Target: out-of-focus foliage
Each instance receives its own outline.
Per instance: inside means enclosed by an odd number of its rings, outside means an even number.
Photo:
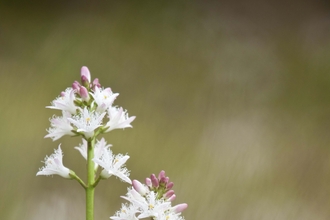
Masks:
[[[27,220],[51,219],[84,219],[84,192],[78,183],[57,177],[35,177],[45,155],[51,153],[61,142],[64,153],[64,164],[84,178],[85,161],[73,148],[82,140],[67,137],[55,142],[43,138],[49,125],[48,119],[56,112],[45,108],[59,93],[78,79],[81,66],[88,65],[93,77],[98,77],[102,84],[121,94],[114,103],[128,109],[129,114],[137,116],[132,128],[103,135],[115,152],[128,153],[131,157],[127,164],[132,178],[142,181],[146,176],[164,169],[174,182],[178,203],[186,202],[190,206],[184,213],[185,219],[280,219],[330,219],[330,189],[330,28],[329,5],[320,1],[273,1],[255,1],[231,3],[215,1],[178,1],[174,2],[144,1],[129,2],[125,1],[88,2],[68,1],[40,1],[25,3],[8,1],[0,5],[0,122],[0,219],[14,220],[23,218]],[[96,219],[108,219],[123,201],[119,196],[125,193],[127,185],[114,179],[101,182],[96,191]]]

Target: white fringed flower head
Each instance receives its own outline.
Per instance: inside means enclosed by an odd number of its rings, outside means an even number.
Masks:
[[[129,178],[129,172],[126,167],[123,167],[128,159],[129,159],[129,155],[121,155],[123,154],[114,155],[110,149],[105,149],[100,159],[96,158],[93,159],[93,161],[103,168],[103,169],[100,174],[102,178],[106,179],[113,175],[128,183],[132,183],[130,179]]]
[[[94,93],[90,93],[94,100],[97,105],[97,107],[96,111],[99,112],[103,112],[110,107],[111,107],[114,101],[119,94],[120,93],[113,93],[110,88],[103,89],[96,87]]]
[[[63,177],[64,178],[71,178],[69,174],[70,174],[70,170],[64,166],[62,162],[63,154],[59,144],[59,146],[57,150],[55,149],[54,153],[49,156],[50,157],[46,156],[44,161],[45,165],[45,166],[40,169],[40,171],[35,175],[59,175]]]
[[[72,88],[68,88],[63,92],[61,92],[61,95],[57,98],[51,102],[52,106],[46,106],[46,108],[55,109],[70,112],[71,114],[75,114],[78,107],[74,104],[75,96],[75,92]]]
[[[117,129],[131,127],[133,126],[130,124],[136,117],[134,116],[128,117],[128,114],[126,110],[124,111],[122,107],[118,108],[119,107],[109,107],[107,110],[109,120],[106,125],[105,127],[108,127],[106,131],[104,132],[108,132],[112,130]]]
[[[83,134],[87,139],[93,136],[95,131],[98,127],[102,126],[102,120],[104,116],[106,113],[105,112],[101,114],[98,113],[93,111],[92,112],[87,109],[87,107],[85,107],[80,114],[72,116],[72,117],[67,119],[76,127],[76,132]]]
[[[102,139],[97,141],[94,147],[94,158],[100,159],[105,151],[107,149],[111,147],[113,145],[107,143],[103,137]],[[88,144],[86,140],[84,139],[82,139],[82,144],[78,145],[80,146],[74,147],[74,148],[80,152],[83,157],[87,160],[87,152]],[[96,162],[95,165],[95,171],[98,167],[98,165]]]
[[[59,139],[60,138],[65,135],[69,135],[71,136],[76,135],[71,131],[75,129],[73,128],[68,120],[69,117],[71,117],[71,115],[69,112],[63,111],[62,113],[63,115],[58,117],[56,116],[52,116],[54,117],[50,119],[51,125],[51,127],[47,130],[49,134],[44,137],[46,138],[50,138],[54,141]]]
[[[153,217],[157,219],[164,213],[171,208],[171,203],[166,201],[163,199],[157,199],[157,195],[155,192],[151,191],[146,195],[144,202],[142,203],[140,203],[140,207],[141,213],[138,217],[139,218]]]
[[[171,211],[166,211],[168,212],[161,213],[159,217],[155,219],[158,220],[184,220],[184,217],[179,215],[181,214],[179,213],[175,213]]]
[[[115,213],[115,215],[110,217],[110,219],[115,220],[138,220],[138,217],[137,219],[136,214],[138,211],[137,207],[132,204],[128,205],[129,204],[122,204],[122,206],[120,210]]]

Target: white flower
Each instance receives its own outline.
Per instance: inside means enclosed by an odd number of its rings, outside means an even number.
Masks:
[[[157,218],[155,219],[158,220],[184,220],[184,217],[180,216],[180,213],[176,213],[169,211],[167,211],[163,213]]]
[[[73,116],[72,118],[68,118],[68,119],[72,124],[76,126],[77,130],[76,131],[83,134],[87,138],[89,138],[93,136],[96,129],[101,126],[102,120],[104,116],[107,113],[98,114],[100,113],[94,112],[89,112],[87,108],[85,107],[81,113],[81,114]]]
[[[183,220],[185,219],[181,216],[181,212],[189,206],[185,203],[180,204],[173,207],[172,208],[171,203],[163,198],[158,198],[160,197],[158,193],[153,191],[150,191],[147,186],[134,180],[133,181],[133,186],[128,188],[126,196],[120,196],[130,202],[130,207],[134,207],[134,212],[137,216],[138,219],[142,219],[149,218],[156,220]],[[118,211],[114,217],[118,217],[116,218],[109,217],[112,219],[125,220],[126,215],[122,214],[125,217],[121,218],[120,211]],[[134,188],[141,189],[142,187],[146,187],[146,190],[142,190],[143,194],[140,193]],[[124,209],[123,213],[126,213],[127,205],[123,205]]]
[[[131,181],[128,176],[129,176],[129,172],[126,167],[122,167],[126,162],[129,158],[128,154],[124,156],[120,154],[116,155],[113,155],[112,151],[109,149],[104,149],[104,152],[101,158],[102,159],[94,158],[93,161],[99,165],[104,168],[100,173],[101,177],[106,179],[113,175],[118,177],[122,180],[126,182],[131,184]]]
[[[75,134],[71,131],[75,128],[73,128],[68,120],[68,117],[71,117],[71,114],[68,112],[62,111],[63,116],[58,117],[56,116],[52,116],[54,117],[50,119],[51,124],[51,128],[50,128],[47,130],[49,134],[44,137],[47,138],[52,138],[53,141],[57,140],[63,136],[65,135],[69,135],[71,136]]]
[[[125,112],[121,106],[120,108],[114,107],[109,107],[107,112],[108,112],[109,121],[108,122],[106,125],[106,127],[110,127],[105,131],[108,132],[114,129],[117,129],[131,127],[133,126],[129,124],[135,119],[135,116],[128,117],[128,114],[125,109]]]
[[[96,110],[96,111],[101,112],[103,112],[112,105],[114,101],[119,94],[117,93],[113,93],[110,88],[102,89],[95,87],[95,91],[94,93],[90,93],[93,97],[95,101],[98,106]]]
[[[96,158],[100,159],[104,152],[106,152],[103,150],[107,149],[112,146],[111,144],[107,145],[107,143],[103,137],[101,140],[97,141],[97,142],[94,147],[94,158]],[[80,152],[83,157],[87,160],[87,152],[88,144],[86,140],[84,139],[82,139],[83,143],[76,147],[73,147],[76,149]],[[95,170],[97,169],[98,165],[99,164],[95,163]]]
[[[137,216],[136,218],[136,213],[138,212],[137,207],[132,204],[128,205],[126,204],[122,204],[122,206],[120,210],[116,212],[116,214],[115,215],[110,217],[110,219],[117,220],[138,220]]]
[[[128,188],[128,192],[127,192],[126,196],[120,196],[123,198],[134,204],[139,207],[140,206],[145,202],[145,197],[143,196],[133,188]],[[149,194],[149,191],[148,192]]]
[[[63,154],[59,144],[59,146],[57,150],[55,149],[54,153],[48,157],[47,155],[44,160],[45,166],[40,169],[40,171],[35,175],[52,175],[56,174],[61,176],[65,178],[70,178],[70,171],[68,168],[64,167],[62,162]]]
[[[71,113],[71,114],[75,114],[78,107],[74,105],[75,95],[74,96],[75,91],[71,88],[70,87],[60,94],[62,95],[60,96],[51,102],[52,106],[46,106],[46,108],[62,110],[63,111],[67,111]]]
[[[153,217],[157,219],[162,215],[168,210],[171,208],[171,203],[166,201],[162,199],[157,199],[157,194],[154,193],[156,192],[150,191],[150,193],[146,195],[145,200],[142,204],[141,202],[139,208],[141,210],[141,214],[137,217],[140,218]]]

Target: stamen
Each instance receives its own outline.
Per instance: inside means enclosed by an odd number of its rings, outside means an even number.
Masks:
[[[87,118],[86,119],[86,123],[89,124],[91,120],[91,118],[89,117]]]

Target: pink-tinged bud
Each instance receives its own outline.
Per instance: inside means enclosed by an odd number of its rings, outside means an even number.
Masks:
[[[81,79],[82,85],[89,88],[89,84],[88,79],[84,76],[82,76]]]
[[[174,194],[169,198],[166,200],[171,202],[175,200],[176,199],[176,195]]]
[[[101,83],[100,85],[99,80],[100,79],[96,78],[93,80],[92,87],[94,90],[95,88],[96,87],[101,88]]]
[[[166,185],[166,189],[169,190],[175,185],[173,184],[175,183],[171,182]]]
[[[166,198],[170,198],[173,194],[174,196],[174,190],[170,190],[164,194],[165,199]]]
[[[83,100],[88,102],[90,98],[89,95],[88,90],[83,86],[81,86],[79,92],[80,95]]]
[[[89,89],[90,88],[91,76],[89,71],[87,67],[83,66],[81,69],[81,84],[87,88]]]
[[[64,97],[66,93],[62,91],[60,94],[61,97]]]
[[[158,176],[158,179],[161,180],[161,179],[166,177],[165,172],[163,169],[162,172],[161,170]]]
[[[152,186],[157,188],[159,186],[159,182],[155,175],[156,174],[152,174],[150,177],[152,184]]]
[[[146,185],[149,187],[153,186],[152,185],[151,179],[150,178],[146,178],[145,181]]]
[[[180,213],[185,210],[188,206],[186,203],[181,203],[183,204],[179,204],[173,207],[172,206],[172,210],[176,213]]]
[[[167,184],[169,180],[169,177],[163,177],[160,179],[160,183],[164,183]]]
[[[133,188],[140,194],[143,196],[147,193],[147,189],[146,191],[145,185],[144,187],[143,184],[136,180],[133,180],[132,183]]]
[[[81,76],[82,84],[84,85],[87,80],[88,84],[91,82],[91,77],[89,69],[85,66],[84,65],[81,69]]]
[[[81,84],[80,86],[79,82],[75,81],[74,81],[72,85],[73,90],[77,91],[78,92],[79,92]]]

